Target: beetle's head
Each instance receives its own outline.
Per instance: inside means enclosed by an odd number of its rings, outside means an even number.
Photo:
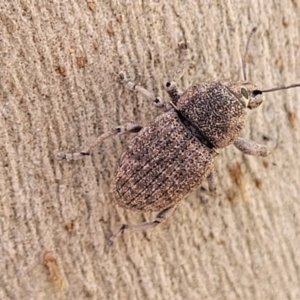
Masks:
[[[235,98],[239,100],[245,108],[253,109],[258,107],[264,100],[264,93],[272,92],[277,91],[284,90],[297,87],[300,87],[300,83],[298,83],[286,86],[281,86],[268,89],[262,90],[257,89],[256,86],[248,82],[237,83],[233,82],[228,82],[224,81],[226,82],[221,82]]]
[[[257,107],[262,103],[264,99],[263,92],[257,89],[253,84],[246,82],[238,83],[222,82],[222,83],[234,97],[240,101],[245,108],[253,109]]]
[[[249,47],[250,41],[253,35],[256,31],[258,27],[254,27],[250,33],[248,38],[244,55],[242,59],[242,67],[243,77],[245,82],[238,84],[223,83],[228,89],[238,100],[242,102],[243,106],[246,108],[253,109],[259,106],[264,100],[263,93],[276,91],[288,89],[298,87],[300,87],[299,83],[287,86],[283,86],[262,90],[257,89],[253,84],[246,82],[247,78],[246,71],[246,64]]]

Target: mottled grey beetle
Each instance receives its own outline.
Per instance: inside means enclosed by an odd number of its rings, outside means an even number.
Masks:
[[[300,86],[297,84],[265,90],[260,90],[246,80],[245,63],[249,41],[256,28],[254,28],[249,36],[243,61],[244,82],[219,81],[201,82],[190,87],[184,92],[179,91],[174,82],[167,82],[166,89],[172,101],[165,105],[161,100],[143,88],[127,80],[124,74],[120,72],[119,79],[127,88],[140,94],[162,109],[163,113],[145,127],[132,123],[117,127],[111,131],[103,134],[93,143],[86,148],[77,153],[59,154],[56,159],[63,160],[71,160],[78,159],[90,154],[92,149],[105,139],[111,136],[128,132],[137,132],[120,159],[114,178],[113,188],[117,204],[127,209],[141,211],[160,211],[154,221],[133,225],[123,224],[116,229],[110,239],[111,244],[120,233],[127,231],[137,231],[152,228],[167,219],[186,195],[199,186],[207,178],[210,193],[215,194],[216,186],[213,174],[214,161],[217,155],[217,150],[233,144],[244,153],[252,155],[267,156],[270,152],[267,147],[239,137],[240,133],[244,126],[247,109],[257,108],[263,101],[263,93]]]

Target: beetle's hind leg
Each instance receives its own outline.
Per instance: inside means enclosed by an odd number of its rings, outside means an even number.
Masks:
[[[111,237],[110,235],[108,242],[110,247],[112,245],[118,236],[126,231],[144,231],[155,227],[169,218],[174,211],[176,209],[177,205],[174,206],[170,207],[163,210],[156,216],[155,220],[138,224],[133,225],[127,224],[123,224],[119,226],[113,231]]]
[[[127,123],[123,125],[115,127],[115,128],[109,131],[104,133],[97,138],[92,142],[82,149],[80,151],[72,153],[64,153],[62,152],[55,155],[54,159],[57,160],[77,160],[89,155],[95,147],[99,145],[106,139],[112,136],[132,132],[137,132],[141,130],[142,126],[139,125],[134,123]]]

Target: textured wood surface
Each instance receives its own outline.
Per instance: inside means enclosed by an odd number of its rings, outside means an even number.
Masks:
[[[231,146],[221,152],[217,160],[218,198],[207,198],[197,191],[186,198],[167,222],[146,233],[126,234],[118,240],[109,253],[104,252],[105,234],[119,222],[135,223],[151,219],[155,215],[130,212],[115,207],[110,189],[116,162],[132,135],[109,139],[85,160],[67,163],[55,162],[50,158],[58,150],[77,150],[91,138],[113,127],[128,121],[146,124],[160,112],[154,106],[126,90],[115,81],[115,74],[124,69],[129,77],[165,99],[164,83],[171,78],[179,58],[178,43],[186,40],[191,50],[191,65],[178,84],[183,90],[196,81],[226,78],[241,79],[241,58],[248,34],[253,26],[258,25],[258,30],[253,39],[248,60],[248,78],[261,89],[300,81],[300,10],[298,1],[163,1],[35,1],[11,0],[0,3],[0,234],[0,299],[300,299],[300,172],[299,89],[267,94],[265,104],[250,113],[243,137],[263,142],[265,136],[277,144],[276,150],[267,158],[247,157]]]

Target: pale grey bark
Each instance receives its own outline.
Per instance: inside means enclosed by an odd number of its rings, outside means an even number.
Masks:
[[[248,34],[253,26],[259,26],[250,47],[248,78],[261,89],[300,81],[300,10],[297,1],[178,1],[23,1],[13,0],[0,3],[0,191],[1,195],[0,224],[0,299],[299,299],[300,237],[300,176],[299,89],[267,94],[265,104],[250,113],[243,137],[262,143],[264,135],[277,144],[275,151],[267,158],[248,157],[232,146],[220,153],[217,166],[218,197],[209,199],[198,191],[186,198],[167,222],[146,233],[129,233],[120,238],[108,254],[104,250],[105,235],[113,225],[124,222],[137,223],[152,219],[153,215],[126,212],[114,206],[110,185],[117,159],[132,136],[107,139],[89,158],[73,162],[53,162],[51,156],[57,150],[78,150],[93,137],[126,122],[135,122],[144,126],[160,112],[155,106],[130,92],[114,80],[119,71],[126,70],[127,76],[166,100],[163,84],[172,78],[179,58],[178,43],[185,40],[191,49],[191,66],[177,86],[183,90],[195,81],[226,78],[241,79],[241,58]]]

